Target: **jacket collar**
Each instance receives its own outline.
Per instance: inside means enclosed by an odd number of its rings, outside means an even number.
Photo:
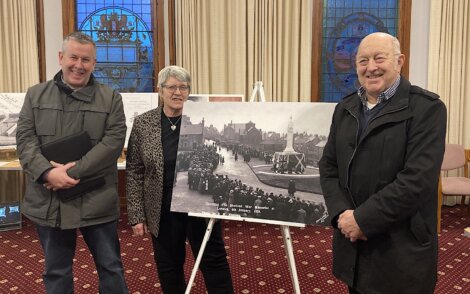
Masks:
[[[95,86],[97,82],[93,74],[91,74],[90,78],[86,86],[80,89],[76,90],[70,88],[67,84],[63,82],[62,77],[62,69],[53,78],[54,82],[58,87],[60,91],[73,98],[79,100],[89,103],[93,99],[96,88]]]
[[[401,76],[399,85],[394,95],[389,99],[388,103],[381,111],[381,113],[395,112],[396,111],[408,107],[409,103],[409,94],[411,86],[410,82],[402,76]],[[341,103],[343,103],[343,107],[347,110],[357,118],[358,118],[362,109],[362,102],[356,91],[346,97]]]
[[[396,79],[394,83],[387,89],[384,92],[380,93],[377,99],[377,104],[379,104],[384,102],[391,98],[395,94],[398,87],[401,79],[401,75],[399,75]],[[361,99],[364,109],[367,109],[367,101],[368,101],[365,88],[362,86],[357,90],[358,95]]]

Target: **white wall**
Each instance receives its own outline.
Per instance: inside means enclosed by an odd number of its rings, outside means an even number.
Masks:
[[[62,13],[61,0],[48,0],[44,2],[44,19],[45,39],[46,73],[46,79],[48,80],[52,79],[55,74],[61,69],[58,63],[58,53],[60,49],[62,42],[63,37],[62,22]]]
[[[426,0],[413,0],[412,5],[410,41],[410,56],[407,56],[410,62],[409,79],[414,84],[426,88],[427,84],[428,56],[429,15],[430,13],[430,1]],[[58,52],[60,48],[62,40],[62,17],[61,0],[49,0],[44,2],[45,31],[46,33],[46,75],[48,80],[51,79],[60,68],[58,61]],[[170,62],[166,53],[166,63]],[[165,37],[168,41],[168,32],[166,32]],[[169,52],[168,47],[166,52]],[[165,12],[165,19],[167,17]],[[165,0],[165,4],[168,2]]]
[[[426,88],[427,86],[428,57],[429,29],[430,1],[426,0],[413,0],[412,3],[411,22],[410,43],[410,56],[407,56],[410,62],[409,78],[411,83]]]

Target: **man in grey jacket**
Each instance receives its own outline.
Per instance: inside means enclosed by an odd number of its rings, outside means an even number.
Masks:
[[[119,217],[119,199],[117,189],[117,160],[123,147],[126,134],[125,118],[121,95],[107,86],[98,83],[92,75],[96,62],[96,46],[90,37],[84,34],[76,32],[65,37],[59,57],[61,68],[53,80],[33,86],[28,91],[19,117],[17,133],[17,148],[21,164],[26,174],[26,190],[23,203],[23,213],[36,224],[38,235],[44,251],[45,261],[44,281],[47,293],[74,293],[72,268],[76,245],[76,229],[79,229],[93,256],[99,277],[99,293],[128,293],[120,253],[120,247],[117,231],[117,221]],[[41,151],[41,145],[81,132],[86,131],[89,135],[92,147],[82,158],[73,162],[55,162],[47,160]],[[88,178],[103,178],[105,183],[87,190],[72,199],[62,199],[59,193],[75,187]]]

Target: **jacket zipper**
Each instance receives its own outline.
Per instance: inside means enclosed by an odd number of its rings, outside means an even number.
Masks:
[[[356,133],[356,145],[354,149],[353,153],[348,163],[348,168],[346,182],[346,188],[352,202],[355,207],[356,209],[357,205],[352,195],[351,191],[349,187],[350,169],[351,164],[356,152],[358,147],[360,143],[358,136],[359,127],[358,127]],[[375,117],[371,120],[369,124],[375,120],[387,114],[389,114],[400,111],[406,108],[407,107],[403,107],[401,108],[387,112]],[[348,108],[347,110],[350,115],[354,117],[355,118],[358,125],[359,126],[359,120]]]
[[[350,169],[351,164],[357,150],[358,144],[359,144],[358,140],[359,124],[359,120],[348,108],[348,111],[356,120],[358,126],[356,132],[356,144],[352,155],[348,163],[347,175],[346,180],[346,188],[348,192],[350,198],[354,206],[354,208],[357,208],[357,205],[353,197],[349,187]]]

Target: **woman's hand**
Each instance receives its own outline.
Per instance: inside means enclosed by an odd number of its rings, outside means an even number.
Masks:
[[[138,223],[138,224],[132,226],[133,234],[133,236],[142,236],[147,233],[148,233],[148,229],[146,224],[142,223]]]

